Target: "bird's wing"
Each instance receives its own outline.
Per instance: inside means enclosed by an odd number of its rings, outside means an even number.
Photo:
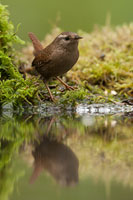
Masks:
[[[47,55],[47,52],[40,52],[35,58],[32,63],[32,66],[36,67],[34,68],[39,68],[44,67],[44,69],[46,65],[51,62],[51,59],[48,53]]]

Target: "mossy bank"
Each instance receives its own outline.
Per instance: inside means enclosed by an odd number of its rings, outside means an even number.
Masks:
[[[63,79],[72,85],[76,85],[78,89],[73,92],[64,90],[57,81],[54,80],[49,83],[52,87],[52,93],[58,99],[58,103],[64,104],[70,103],[74,105],[82,101],[87,101],[88,103],[111,102],[120,101],[125,98],[129,98],[133,96],[133,27],[133,23],[113,28],[107,25],[104,27],[96,27],[92,33],[87,33],[80,30],[78,33],[84,37],[79,46],[80,57],[76,65],[68,73],[64,75]],[[35,105],[37,103],[49,101],[48,95],[44,85],[39,77],[35,77],[27,75],[24,81],[23,75],[19,73],[18,69],[23,63],[25,67],[30,66],[33,58],[33,49],[31,44],[30,44],[22,50],[21,55],[13,49],[13,42],[24,43],[17,36],[12,23],[9,20],[9,14],[6,7],[0,4],[0,47],[1,45],[0,54],[0,105],[10,103],[14,106],[21,106],[26,103]],[[62,30],[59,28],[54,28],[51,33],[47,35],[42,43],[44,47],[52,41]]]

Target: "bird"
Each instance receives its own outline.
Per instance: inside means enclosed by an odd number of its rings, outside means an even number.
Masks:
[[[77,157],[75,154],[69,147],[62,143],[55,140],[53,140],[46,136],[44,136],[38,144],[35,144],[35,148],[32,154],[34,158],[34,169],[32,174],[30,178],[30,183],[33,184],[37,179],[42,172],[44,170],[48,172],[56,181],[58,183],[63,186],[73,186],[77,184],[79,179],[78,174],[79,162]]]
[[[79,167],[79,161],[77,157],[73,151],[72,152],[71,148],[64,144],[61,139],[63,137],[60,135],[60,139],[55,138],[51,137],[54,133],[53,132],[53,126],[56,122],[56,117],[54,116],[52,117],[45,117],[39,120],[39,126],[46,126],[46,129],[43,134],[40,135],[40,132],[37,131],[37,134],[39,134],[39,137],[37,141],[34,141],[32,154],[34,159],[34,164],[33,162],[34,169],[32,174],[30,178],[30,183],[33,184],[37,179],[43,170],[47,171],[56,181],[58,183],[63,186],[73,186],[77,184],[79,179],[78,171]],[[59,135],[63,133],[61,132],[59,130]]]
[[[67,31],[68,32],[63,32],[58,35],[57,36],[49,45],[44,48],[43,47],[41,43],[38,39],[34,33],[30,32],[28,34],[33,44],[34,50],[34,55],[35,57],[32,62],[32,67],[34,67],[36,71],[40,74],[43,81],[47,89],[49,94],[52,101],[55,102],[55,100],[53,96],[47,83],[50,79],[55,77],[58,80],[64,85],[66,89],[70,90],[74,90],[74,88],[65,83],[59,76],[63,75],[73,67],[77,61],[79,57],[79,53],[78,46],[79,40],[83,38],[76,33]]]

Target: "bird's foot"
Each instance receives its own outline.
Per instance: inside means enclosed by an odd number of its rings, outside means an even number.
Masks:
[[[51,101],[54,103],[58,102],[57,101],[57,99],[52,96],[50,96]]]
[[[66,89],[71,90],[75,90],[75,88],[66,84],[66,86],[65,84]]]
[[[69,90],[73,90],[77,88],[75,87],[70,86],[61,79],[58,77],[55,78],[60,81],[65,87],[65,88]]]

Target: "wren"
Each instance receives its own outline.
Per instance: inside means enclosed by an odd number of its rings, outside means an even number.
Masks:
[[[51,100],[54,101],[54,98],[47,83],[48,80],[54,77],[60,81],[66,88],[66,89],[73,90],[74,88],[68,85],[57,76],[59,76],[64,74],[72,68],[77,61],[79,57],[79,53],[78,46],[79,39],[83,38],[77,34],[73,32],[63,32],[56,37],[46,48],[43,48],[42,44],[40,42],[34,34],[30,32],[29,35],[34,47],[34,55],[35,57],[32,63],[32,66],[36,68],[35,69],[41,76],[46,87],[49,93]]]

